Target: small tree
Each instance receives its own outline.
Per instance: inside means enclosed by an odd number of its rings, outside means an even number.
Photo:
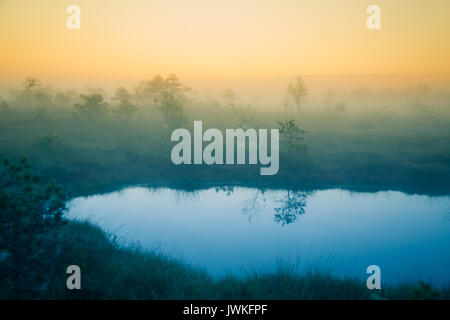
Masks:
[[[47,107],[51,105],[53,101],[54,97],[53,90],[48,86],[43,86],[40,80],[32,77],[27,77],[22,84],[22,90],[13,90],[12,93],[15,97],[18,104],[26,108],[33,113],[35,117],[45,118],[47,114]]]
[[[183,106],[186,100],[187,100],[186,93],[191,90],[190,88],[181,84],[176,75],[172,74],[165,78],[159,75],[155,76],[152,80],[141,82],[136,89],[135,98],[142,103],[147,103],[161,111],[164,117],[165,125],[170,126],[177,126],[185,120],[185,116]]]
[[[103,98],[101,94],[83,95],[83,94],[79,96],[83,100],[83,104],[76,104],[74,105],[78,112],[84,116],[88,118],[93,118],[100,115],[105,114],[107,109],[106,110],[107,103],[103,102]]]
[[[160,75],[153,77],[153,79],[139,83],[135,90],[135,94],[136,100],[143,104],[148,104],[154,107],[161,107],[165,100],[168,96],[172,96],[177,97],[180,101],[186,98],[185,94],[192,89],[181,84],[177,76],[171,73],[166,79]]]
[[[51,229],[62,223],[62,217],[66,208],[65,203],[66,197],[61,187],[52,182],[43,187],[39,182],[39,177],[31,172],[29,162],[23,158],[19,163],[15,164],[5,160],[3,172],[0,176],[0,287],[9,290],[6,295],[15,298],[21,298],[31,296],[36,296],[36,292],[42,288],[42,274],[37,274],[33,267],[45,263],[39,259],[40,241],[40,236]],[[50,258],[48,264],[53,263]]]
[[[304,136],[307,132],[299,127],[295,122],[295,120],[288,120],[284,121],[278,121],[279,126],[279,130],[282,135],[287,142],[288,146],[288,151],[291,153],[294,149],[299,148],[304,148],[305,146],[303,142],[304,140]]]
[[[307,88],[303,80],[299,76],[295,82],[288,85],[288,93],[294,100],[296,107],[298,111],[302,108],[303,101],[306,96],[308,92]]]
[[[164,119],[165,125],[170,127],[174,127],[181,126],[186,120],[186,116],[184,112],[182,101],[182,97],[178,96],[172,92],[167,92],[162,97],[160,106],[157,108],[162,112]]]
[[[117,113],[128,123],[131,117],[137,112],[137,108],[136,105],[131,102],[132,97],[125,88],[121,87],[116,90],[115,96],[112,99],[118,102],[118,104],[115,110],[116,114]]]
[[[233,108],[235,107],[236,95],[232,89],[228,88],[223,93],[223,97],[225,101],[226,106],[229,108]]]
[[[35,78],[31,77],[27,77],[23,83],[22,85],[25,91],[26,92],[30,93],[35,91],[42,87],[41,86],[41,81]]]

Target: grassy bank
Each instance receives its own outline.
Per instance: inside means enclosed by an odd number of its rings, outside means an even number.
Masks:
[[[272,128],[277,127],[276,120],[293,118],[309,132],[305,138],[306,149],[299,148],[289,152],[285,142],[281,140],[280,169],[276,176],[263,176],[259,174],[259,165],[248,166],[218,165],[175,166],[170,159],[171,148],[175,144],[170,142],[170,130],[164,129],[162,123],[151,114],[135,120],[132,125],[127,125],[112,117],[87,121],[69,117],[52,118],[39,120],[18,113],[0,120],[0,156],[15,159],[26,156],[45,179],[53,179],[62,184],[71,196],[110,191],[124,186],[149,183],[191,189],[224,184],[263,188],[276,188],[310,190],[334,188],[342,188],[354,191],[369,192],[384,190],[397,190],[409,193],[436,195],[450,194],[449,138],[448,127],[445,121],[434,120],[428,123],[415,118],[399,118],[389,119],[374,125],[368,117],[353,118],[304,115],[268,114],[258,114],[261,127]],[[233,112],[224,111],[218,116],[222,121],[212,119],[205,121],[205,126],[219,128],[238,128],[241,123],[232,118]],[[193,122],[187,121],[184,126],[191,130]],[[250,117],[250,113],[243,112],[242,118]]]
[[[379,292],[374,293],[366,288],[364,281],[353,279],[338,279],[325,274],[311,272],[301,274],[284,267],[272,274],[252,273],[243,279],[230,276],[214,279],[206,273],[160,253],[144,251],[138,248],[120,246],[110,237],[97,227],[85,222],[74,222],[70,221],[42,237],[36,259],[41,263],[28,266],[30,273],[43,275],[39,277],[29,277],[19,296],[14,296],[4,280],[0,285],[0,298],[79,299],[450,299],[450,289],[435,289],[420,283],[385,288]],[[67,276],[66,267],[73,264],[79,265],[82,273],[82,290],[67,290],[66,285]]]

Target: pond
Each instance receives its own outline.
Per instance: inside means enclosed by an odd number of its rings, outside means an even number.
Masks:
[[[108,232],[115,235],[124,243],[133,243],[149,249],[156,249],[206,270],[215,277],[230,273],[240,277],[254,271],[271,271],[280,266],[296,268],[300,271],[312,268],[322,270],[341,277],[367,278],[366,269],[369,265],[377,265],[381,268],[382,282],[386,284],[394,284],[405,281],[425,280],[439,285],[450,284],[450,196],[434,197],[419,195],[409,195],[399,192],[358,193],[337,189],[308,192],[281,190],[262,190],[238,187],[223,187],[191,192],[165,188],[154,188],[134,187],[106,194],[75,198],[69,204],[69,218],[87,220],[98,225]]]

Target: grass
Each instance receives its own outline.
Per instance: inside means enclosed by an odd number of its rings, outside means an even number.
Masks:
[[[15,160],[26,156],[44,179],[53,179],[64,185],[70,195],[75,196],[115,190],[125,185],[150,183],[192,189],[224,184],[263,188],[278,188],[298,190],[311,190],[339,188],[363,192],[370,192],[390,190],[431,195],[450,195],[450,150],[448,124],[448,115],[426,121],[418,116],[393,117],[379,120],[370,115],[288,114],[281,112],[266,113],[241,110],[239,114],[230,110],[211,110],[206,107],[196,109],[192,107],[189,111],[185,127],[192,131],[193,119],[203,119],[205,128],[239,128],[243,119],[254,117],[261,128],[276,128],[278,120],[294,119],[308,132],[305,137],[306,149],[289,151],[284,140],[280,140],[280,169],[278,174],[273,176],[259,176],[259,166],[202,165],[190,166],[175,166],[169,158],[173,144],[170,140],[171,129],[165,128],[157,110],[141,108],[140,115],[127,124],[122,122],[112,114],[96,119],[85,120],[73,117],[71,109],[50,113],[46,119],[34,118],[25,111],[13,111],[7,116],[0,113],[0,158],[7,157]]]
[[[299,273],[289,267],[281,267],[273,273],[252,273],[244,278],[237,278],[230,275],[217,279],[210,276],[205,272],[190,266],[161,253],[143,250],[132,246],[125,247],[117,244],[115,240],[99,228],[86,222],[69,221],[61,227],[46,235],[42,240],[42,259],[48,260],[38,272],[47,273],[47,282],[43,284],[27,283],[30,287],[34,285],[41,288],[30,296],[23,296],[18,298],[62,299],[450,299],[450,289],[436,289],[422,283],[401,285],[396,287],[388,287],[376,293],[368,290],[364,282],[356,279],[340,279],[318,272]],[[67,290],[66,285],[66,267],[75,263],[81,267],[82,290]],[[0,299],[17,298],[8,296],[8,291],[1,290]]]

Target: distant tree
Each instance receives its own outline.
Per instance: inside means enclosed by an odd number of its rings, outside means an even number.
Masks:
[[[340,113],[344,112],[346,107],[346,103],[344,102],[337,102],[336,95],[335,91],[332,89],[328,89],[328,90],[325,95],[325,98],[323,102],[326,111],[330,113]]]
[[[308,92],[307,88],[303,80],[299,76],[296,81],[288,85],[288,93],[294,100],[295,105],[298,111],[299,110],[300,110],[302,106],[304,98],[305,98]]]
[[[105,90],[101,87],[96,87],[88,86],[85,91],[86,95],[101,95],[105,100],[106,94]]]
[[[40,88],[42,84],[41,85],[41,81],[35,78],[31,77],[27,77],[23,83],[23,87],[26,92],[31,92],[36,90]]]
[[[232,89],[228,88],[229,89],[224,90],[223,95],[224,100],[227,107],[230,108],[234,108],[235,106],[236,99],[236,95]]]
[[[22,90],[14,91],[12,93],[16,99],[19,104],[26,107],[34,113],[36,117],[41,117],[45,116],[47,112],[46,108],[52,104],[54,95],[52,89],[48,86],[44,87],[39,79],[31,77],[27,77],[22,84]]]
[[[20,94],[23,98],[25,98],[30,105],[33,102],[39,104],[39,106],[43,106],[48,105],[52,102],[53,96],[52,89],[48,87],[43,87],[41,81],[37,79],[32,77],[28,77],[23,83],[22,85],[24,89]]]
[[[162,101],[168,97],[166,96],[173,96],[182,99],[186,98],[185,94],[192,89],[180,83],[176,75],[170,74],[166,79],[160,75],[155,76],[153,79],[139,83],[135,90],[135,94],[136,100],[143,104],[147,104],[156,107],[161,107],[164,101]]]
[[[118,102],[115,111],[117,113],[128,123],[132,116],[137,112],[137,108],[135,104],[132,103],[132,96],[125,88],[121,87],[116,90],[115,95],[112,99]]]
[[[64,92],[58,91],[55,96],[55,104],[57,104],[59,106],[64,106],[69,104],[70,103],[70,99],[69,98]]]
[[[52,105],[53,99],[53,90],[49,87],[42,87],[40,88],[34,92],[33,98],[35,106],[32,111],[34,113],[35,117],[42,119],[46,117],[48,113],[48,108]]]
[[[72,106],[79,96],[75,91],[71,90],[66,90],[68,91],[57,91],[54,98],[54,103],[56,106],[61,107]]]
[[[105,114],[107,110],[107,103],[103,102],[103,99],[102,95],[96,94],[89,95],[85,95],[81,94],[80,97],[83,101],[83,104],[75,104],[74,107],[78,110],[79,114],[91,119],[97,116]]]
[[[135,95],[137,100],[144,104],[148,103],[162,112],[164,119],[166,125],[172,126],[176,126],[185,121],[185,115],[183,106],[187,99],[186,93],[190,91],[190,88],[180,83],[176,75],[172,74],[165,78],[159,75],[155,76],[152,80],[141,82],[136,89]]]
[[[38,292],[45,284],[41,282],[46,275],[36,274],[34,268],[43,263],[42,259],[37,258],[40,247],[40,235],[63,223],[62,217],[66,209],[66,197],[62,188],[54,183],[50,183],[44,186],[39,183],[39,177],[31,171],[30,165],[26,159],[22,159],[19,163],[12,163],[8,160],[4,160],[4,169],[0,176],[0,287],[7,290],[7,296],[15,298],[21,298],[29,296],[38,296]],[[54,263],[49,256],[49,264]]]
[[[164,93],[158,108],[162,113],[164,118],[165,124],[170,127],[174,127],[182,125],[186,121],[186,117],[184,112],[183,103],[183,97],[179,96],[172,92]]]
[[[299,127],[295,122],[295,120],[287,120],[285,121],[278,121],[279,126],[279,130],[281,134],[287,142],[288,146],[288,151],[291,152],[297,148],[304,148],[305,146],[303,142],[304,140],[304,136],[307,132]]]

